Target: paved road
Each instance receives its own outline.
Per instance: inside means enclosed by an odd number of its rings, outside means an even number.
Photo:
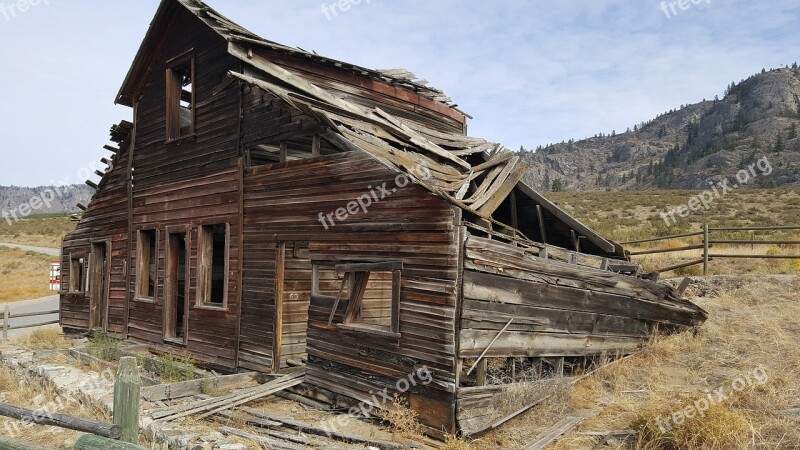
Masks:
[[[31,251],[51,256],[60,256],[60,250],[58,249],[47,248],[30,246],[16,244],[4,243],[0,243],[0,247],[16,248],[25,251]]]
[[[11,315],[18,314],[59,310],[59,295],[54,295],[38,299],[18,302],[8,303],[0,305],[4,310],[6,305],[10,308]],[[25,325],[58,320],[58,313],[54,314],[13,319],[9,322],[11,326]],[[25,328],[27,329],[13,330],[9,330],[9,337],[15,336],[28,333],[36,328]],[[0,313],[0,323],[3,317]],[[57,323],[56,325],[49,325],[53,327],[58,327]]]

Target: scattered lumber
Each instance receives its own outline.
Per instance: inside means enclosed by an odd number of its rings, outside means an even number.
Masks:
[[[549,445],[590,417],[598,413],[600,409],[596,409],[579,413],[575,415],[571,415],[564,418],[552,427],[541,434],[530,444],[524,450],[543,450]]]
[[[236,436],[241,438],[246,439],[275,450],[305,450],[309,447],[302,445],[297,445],[289,442],[285,442],[278,439],[272,439],[254,434],[238,429],[226,426],[222,426],[219,430],[223,434]]]
[[[198,413],[204,413],[198,418],[205,418],[218,412],[238,406],[267,396],[302,383],[304,378],[304,371],[299,373],[283,377],[262,385],[233,394],[228,395],[198,402],[191,403],[178,410],[166,414],[162,413],[158,414],[158,418],[154,415],[153,417],[160,421],[170,421]]]
[[[41,414],[41,412],[18,407],[8,404],[0,403],[0,416],[8,417],[30,423],[41,425],[55,426],[61,428],[90,433],[109,438],[116,439],[121,436],[122,430],[119,425],[80,418],[64,414],[55,413],[47,414]]]
[[[77,441],[74,447],[75,450],[146,450],[146,448],[135,444],[109,439],[94,435],[87,434],[80,437]]]
[[[282,427],[295,430],[303,433],[326,437],[343,442],[354,444],[358,444],[376,447],[382,450],[401,450],[405,448],[404,445],[393,442],[365,438],[324,429],[316,426],[283,418],[278,418],[269,415],[263,412],[252,408],[243,407],[238,409],[260,419],[280,423]],[[251,425],[257,426],[258,421],[248,420],[247,423]]]
[[[31,443],[3,436],[0,435],[0,448],[7,450],[48,450],[47,448]]]
[[[198,379],[167,384],[161,384],[142,388],[141,393],[144,399],[152,402],[177,399],[202,394],[204,389],[228,389],[242,387],[247,384],[255,382],[256,376],[255,372],[248,372],[237,374]]]

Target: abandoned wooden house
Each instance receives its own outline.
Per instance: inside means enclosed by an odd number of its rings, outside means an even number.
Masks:
[[[670,287],[641,278],[619,245],[596,234],[521,181],[526,168],[518,156],[499,145],[466,135],[468,117],[441,92],[403,70],[371,70],[265,40],[228,20],[199,0],[163,0],[115,101],[133,109],[133,120],[112,127],[109,164],[89,205],[62,246],[61,326],[74,331],[101,329],[116,337],[151,345],[155,350],[185,355],[219,370],[272,372],[304,364],[306,394],[344,406],[373,401],[373,392],[398,390],[398,381],[426,367],[433,381],[409,386],[400,392],[431,432],[479,432],[498,419],[487,403],[498,388],[536,365],[538,373],[562,374],[581,369],[589,357],[633,352],[653,330],[680,330],[702,324],[707,314]],[[502,381],[490,375],[500,360],[506,363]]]

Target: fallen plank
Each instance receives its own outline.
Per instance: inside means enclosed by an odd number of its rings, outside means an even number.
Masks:
[[[56,413],[42,414],[41,411],[35,411],[3,403],[0,403],[0,416],[4,416],[30,423],[41,425],[45,425],[96,434],[104,437],[116,439],[121,436],[122,428],[118,425]]]
[[[576,427],[586,419],[598,413],[600,408],[589,411],[585,411],[575,415],[567,416],[552,427],[541,434],[530,444],[523,449],[527,450],[542,450],[568,432]]]
[[[276,438],[272,439],[246,432],[246,431],[226,426],[222,426],[219,430],[223,434],[235,436],[252,441],[258,444],[265,446],[270,449],[279,450],[305,450],[309,447],[302,445],[298,445],[288,442],[284,442]]]
[[[202,419],[224,410],[230,409],[237,406],[242,405],[278,392],[303,383],[303,377],[297,377],[299,378],[289,381],[280,380],[280,382],[274,382],[274,386],[255,393],[251,395],[222,405],[199,416],[198,419]]]
[[[299,431],[304,433],[322,436],[348,443],[366,445],[376,447],[383,450],[401,450],[407,447],[394,442],[379,440],[375,440],[328,430],[308,424],[287,419],[274,417],[252,408],[243,407],[237,409],[258,418],[281,423],[283,427]]]
[[[159,384],[142,388],[141,394],[144,399],[152,402],[166,400],[172,400],[202,394],[204,390],[211,389],[227,389],[240,387],[244,384],[255,382],[256,373],[252,372],[246,373],[191,380],[168,384]]]
[[[290,376],[286,376],[244,392],[209,400],[205,400],[196,405],[191,404],[186,406],[183,410],[167,416],[157,419],[160,421],[170,421],[198,413],[208,411],[199,418],[204,418],[217,412],[237,406],[272,394],[276,392],[303,383],[304,373],[299,373]]]

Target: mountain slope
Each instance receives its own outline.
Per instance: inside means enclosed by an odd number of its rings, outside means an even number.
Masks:
[[[735,177],[738,171],[766,158],[749,182],[749,187],[767,187],[800,184],[800,69],[794,67],[765,71],[728,87],[724,98],[685,106],[675,111],[671,111],[622,134],[600,135],[588,139],[551,145],[521,154],[533,167],[525,179],[540,190],[562,189],[565,181],[568,190],[601,190],[688,189],[707,188],[709,182]]]
[[[0,186],[0,210],[3,218],[13,218],[15,214],[18,219],[29,215],[59,213],[78,212],[77,203],[88,205],[91,198],[94,193],[93,189],[85,185],[71,185],[69,186],[48,186],[32,187]]]

